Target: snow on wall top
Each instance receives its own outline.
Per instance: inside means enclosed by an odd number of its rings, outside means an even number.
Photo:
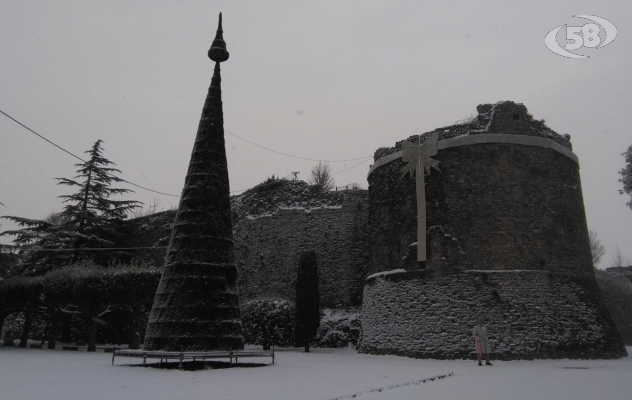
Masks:
[[[572,151],[569,134],[561,135],[545,125],[544,120],[535,120],[524,105],[510,101],[501,101],[494,104],[484,104],[477,107],[478,115],[469,121],[435,129],[420,135],[414,135],[405,140],[415,144],[422,143],[427,137],[434,133],[439,133],[439,141],[460,136],[495,133],[512,134],[541,137],[549,139]],[[393,148],[378,148],[374,154],[374,161],[401,150],[402,141],[398,141]]]
[[[319,187],[309,185],[303,181],[294,181],[279,179],[274,181],[261,184],[247,191],[240,195],[231,197],[231,203],[234,217],[239,216],[252,220],[264,217],[269,217],[281,210],[288,211],[299,211],[307,213],[321,209],[342,209],[345,195],[348,191],[321,191]]]

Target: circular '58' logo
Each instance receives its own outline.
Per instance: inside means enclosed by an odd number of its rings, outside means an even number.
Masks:
[[[604,18],[588,15],[575,15],[574,17],[587,19],[593,21],[580,26],[573,26],[561,25],[548,32],[545,38],[546,47],[554,53],[561,56],[571,58],[589,58],[590,56],[573,53],[572,51],[581,49],[583,47],[591,49],[596,49],[601,48],[611,43],[615,38],[617,34],[617,29],[614,24]],[[562,48],[556,39],[560,30],[565,33],[566,42]]]

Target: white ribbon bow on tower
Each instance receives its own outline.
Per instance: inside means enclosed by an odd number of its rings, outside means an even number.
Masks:
[[[438,133],[432,133],[420,146],[407,141],[402,141],[402,161],[407,163],[402,169],[402,178],[409,172],[412,178],[414,174],[416,178],[416,191],[417,213],[418,226],[417,241],[417,261],[422,262],[426,262],[426,209],[425,186],[425,177],[424,170],[429,175],[432,167],[439,171],[438,167],[439,161],[430,158],[438,153]]]

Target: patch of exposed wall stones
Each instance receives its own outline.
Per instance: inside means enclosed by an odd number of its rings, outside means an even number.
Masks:
[[[595,274],[598,284],[602,292],[607,307],[626,345],[632,346],[632,282],[629,280],[632,276],[627,277],[621,274],[613,272],[596,271]]]
[[[496,359],[569,358],[616,358],[625,356],[625,348],[603,303],[594,279],[554,276],[546,272],[532,271],[487,272],[475,271],[430,280],[422,270],[380,274],[367,279],[364,292],[362,319],[363,328],[359,352],[375,354],[392,354],[420,358],[467,358],[474,349],[471,332],[478,315],[487,317],[491,349]]]

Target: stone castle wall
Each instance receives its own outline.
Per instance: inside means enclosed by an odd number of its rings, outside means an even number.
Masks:
[[[264,297],[294,299],[296,274],[300,253],[305,250],[316,250],[318,259],[321,305],[328,308],[360,307],[363,284],[368,263],[368,191],[356,190],[322,193],[302,182],[280,180],[268,185],[231,198],[235,253],[241,302]],[[175,212],[167,211],[129,221],[133,247],[152,247],[166,246],[169,240]],[[151,260],[155,265],[163,266],[165,255],[165,250],[137,250],[136,257]]]
[[[367,278],[364,294],[362,318],[363,332],[359,352],[375,354],[392,354],[420,358],[467,358],[475,350],[471,332],[478,316],[487,318],[491,351],[496,359],[566,358],[618,358],[626,355],[625,349],[615,326],[606,309],[594,279],[554,276],[545,271],[471,272],[441,278],[429,279],[422,270],[412,271],[388,272]]]
[[[440,172],[435,170],[425,177],[426,193],[428,268],[441,275],[475,269],[493,270],[530,269],[569,273],[593,271],[578,165],[574,159],[549,148],[508,143],[483,143],[442,149],[432,158],[439,161]],[[370,273],[402,268],[413,269],[418,267],[414,253],[417,235],[415,180],[408,176],[402,177],[401,170],[405,163],[399,158],[375,169],[369,176],[370,204],[370,237],[372,258]],[[489,127],[512,127],[526,122],[512,119],[505,122],[497,122]],[[545,138],[553,134],[547,130]]]
[[[364,190],[344,191],[309,195],[307,185],[298,187],[290,182],[291,187],[280,189],[272,199],[269,192],[247,194],[247,199],[236,199],[233,216],[233,223],[239,287],[242,302],[250,299],[266,297],[294,299],[297,270],[300,253],[306,250],[316,250],[318,260],[321,306],[332,308],[341,308],[361,305],[363,283],[368,263],[368,193]]]

